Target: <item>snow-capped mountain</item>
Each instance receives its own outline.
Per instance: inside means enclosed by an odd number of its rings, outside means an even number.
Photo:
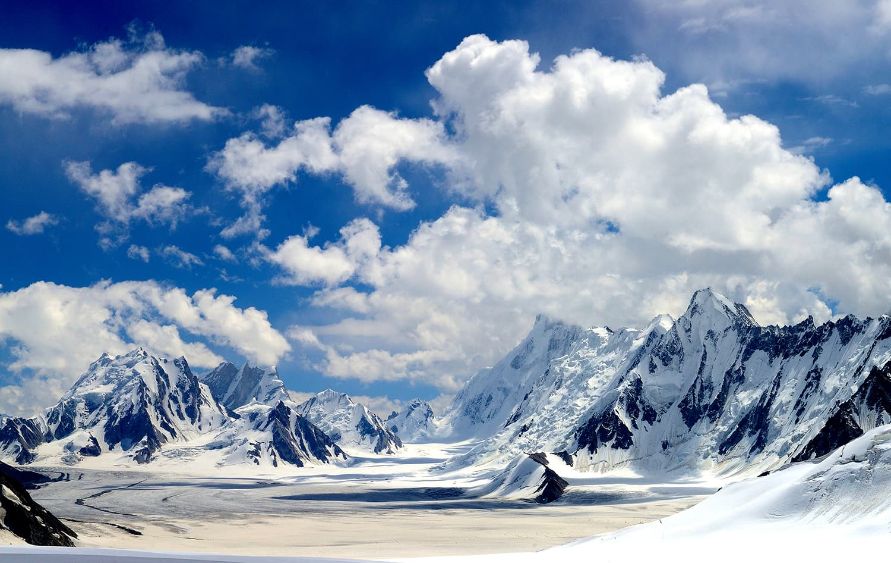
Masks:
[[[148,462],[161,445],[173,441],[183,441],[221,427],[229,419],[222,407],[192,372],[184,357],[172,360],[157,358],[138,348],[124,355],[113,357],[105,354],[92,364],[60,401],[41,418],[9,420],[3,428],[0,445],[4,453],[23,460],[33,460],[33,449],[41,443],[64,441],[64,449],[71,462],[82,456],[94,456],[106,451],[125,451],[138,463]]]
[[[381,418],[372,412],[363,404],[354,402],[347,394],[339,393],[329,389],[319,393],[298,406],[295,411],[320,428],[337,443],[348,451],[352,449],[391,454],[403,446],[400,437],[390,430]]]
[[[539,314],[529,335],[512,351],[493,367],[482,370],[469,380],[455,398],[447,418],[447,423],[454,434],[461,437],[488,436],[500,428],[535,380],[545,372],[553,359],[566,355],[586,332],[580,327],[564,324]]]
[[[386,425],[390,431],[398,435],[403,442],[415,442],[428,438],[435,427],[435,418],[431,406],[426,402],[419,399],[413,399],[398,411],[393,411],[386,420]]]
[[[164,462],[201,459],[203,463],[217,467],[247,464],[267,467],[300,466],[346,460],[346,455],[336,443],[306,418],[297,414],[274,370],[262,370],[246,365],[240,369],[231,364],[222,364],[208,376],[230,406],[226,407],[215,399],[210,388],[193,374],[184,358],[169,360],[152,356],[141,348],[113,358],[105,354],[92,364],[60,401],[40,418],[7,418],[0,430],[0,455],[21,464],[40,459],[73,464],[89,457],[104,455],[124,456],[137,463],[148,463],[162,455]]]
[[[446,418],[458,434],[490,435],[459,462],[503,462],[529,451],[569,452],[576,468],[606,470],[626,465],[642,471],[703,471],[720,472],[761,471],[795,460],[822,455],[878,425],[891,422],[891,318],[859,319],[851,315],[816,327],[811,318],[791,327],[759,326],[745,308],[710,290],[696,291],[685,313],[676,321],[660,315],[645,330],[584,329],[538,318],[529,336],[499,364],[474,376],[457,396]]]
[[[32,418],[10,417],[4,419],[2,428],[0,428],[0,456],[14,460],[17,464],[27,464],[34,460],[33,450],[45,440],[46,427],[42,418],[38,417]]]
[[[329,463],[339,459],[346,460],[348,456],[324,432],[304,417],[297,414],[292,407],[280,400],[275,406],[254,402],[238,409],[235,413],[236,417],[219,432],[206,448],[221,452],[220,465],[231,465],[248,462],[258,466],[279,467],[282,463],[302,467],[309,464]]]
[[[215,398],[228,409],[233,410],[255,401],[274,406],[280,401],[289,400],[289,396],[283,383],[275,367],[265,369],[245,363],[240,369],[234,364],[230,362],[224,362],[200,379],[208,386]]]

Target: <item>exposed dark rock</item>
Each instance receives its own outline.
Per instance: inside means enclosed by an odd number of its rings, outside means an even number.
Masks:
[[[42,473],[22,469],[0,462],[0,476],[4,476],[19,483],[27,489],[37,489],[40,485],[54,481],[50,477]]]
[[[577,440],[579,450],[587,448],[591,453],[596,452],[599,447],[608,445],[613,448],[628,450],[633,444],[633,437],[631,431],[622,421],[613,408],[592,417],[580,428]]]
[[[302,468],[310,456],[322,462],[328,463],[332,457],[346,459],[346,454],[320,429],[311,423],[306,418],[295,413],[283,402],[279,402],[269,413],[262,429],[271,431],[272,435],[271,447],[278,459]]]
[[[545,453],[538,452],[529,454],[529,458],[538,463],[544,467],[544,472],[542,480],[539,486],[536,490],[537,495],[534,498],[535,502],[542,504],[550,503],[560,498],[569,484],[569,483],[548,467],[548,461]]]
[[[76,533],[64,524],[42,506],[33,500],[23,485],[13,478],[15,471],[7,465],[0,462],[0,510],[0,522],[2,526],[31,545],[70,547],[74,545],[72,539],[77,537]]]
[[[770,427],[768,420],[773,402],[779,389],[782,378],[780,373],[775,378],[770,388],[764,392],[757,402],[740,421],[736,428],[730,434],[719,446],[719,452],[722,456],[738,445],[745,435],[756,437],[749,453],[757,453],[762,451],[767,442],[768,434]]]
[[[91,435],[89,439],[87,444],[79,449],[78,452],[80,455],[88,457],[95,457],[101,455],[101,448],[96,438]]]
[[[0,447],[15,459],[16,463],[20,465],[31,463],[35,457],[32,450],[44,441],[43,430],[36,420],[15,417],[7,419],[0,432]]]
[[[801,461],[824,456],[861,435],[866,431],[883,424],[891,423],[891,362],[887,362],[882,368],[873,367],[861,386],[848,401],[837,405],[833,413],[817,434],[793,457],[792,461]]]

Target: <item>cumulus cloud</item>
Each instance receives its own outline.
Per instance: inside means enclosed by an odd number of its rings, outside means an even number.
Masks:
[[[6,223],[6,229],[15,234],[22,236],[27,236],[41,234],[48,228],[57,225],[59,220],[55,215],[42,211],[37,214],[20,221],[11,219]]]
[[[286,132],[288,126],[284,111],[280,107],[269,104],[265,104],[252,111],[253,117],[260,121],[261,131],[265,137],[274,139],[282,137]]]
[[[351,259],[346,250],[353,236],[347,228],[337,240],[312,246],[309,236],[291,237],[266,257],[279,265],[286,280],[323,285],[312,297],[315,306],[336,312],[337,323],[296,327],[288,334],[318,360],[316,366],[327,375],[371,381],[404,379],[431,382],[446,391],[456,388],[473,370],[497,360],[527,331],[538,311],[582,325],[641,326],[657,313],[680,314],[694,289],[710,286],[748,305],[762,323],[787,323],[810,314],[823,321],[838,311],[875,315],[886,312],[891,284],[891,209],[878,188],[855,178],[836,184],[810,159],[784,147],[778,128],[754,116],[728,117],[702,84],[663,93],[664,74],[650,61],[615,61],[593,50],[575,51],[544,69],[524,41],[498,42],[472,35],[428,69],[427,78],[438,94],[433,103],[438,123],[453,133],[441,140],[456,160],[446,167],[449,188],[477,205],[453,207],[438,219],[422,222],[404,244],[392,248],[368,245],[361,261]]]
[[[159,33],[153,32],[141,37],[133,37],[128,43],[115,38],[95,44],[84,51],[71,52],[56,58],[48,52],[31,49],[0,49],[0,104],[11,105],[16,111],[53,117],[66,117],[74,110],[81,108],[93,109],[110,115],[114,123],[164,123],[214,119],[225,111],[198,100],[183,88],[186,74],[203,62],[202,53],[169,49]]]
[[[207,288],[191,294],[182,289],[147,281],[114,283],[103,282],[87,287],[71,287],[41,281],[15,291],[0,292],[0,341],[13,359],[6,368],[23,376],[22,382],[15,386],[0,387],[0,411],[13,412],[37,407],[57,399],[60,391],[72,383],[89,364],[104,352],[120,354],[137,345],[143,346],[155,353],[172,357],[184,354],[195,367],[211,367],[219,362],[220,356],[210,350],[208,343],[230,347],[255,363],[274,364],[290,350],[287,340],[271,326],[265,312],[250,307],[242,309],[234,305],[235,298]],[[15,402],[15,398],[40,386],[41,381],[48,382],[47,391],[39,394],[31,401]]]
[[[94,174],[89,162],[66,161],[63,165],[68,178],[86,194],[96,201],[97,211],[105,217],[106,221],[98,225],[97,229],[102,236],[100,243],[105,247],[112,247],[128,237],[127,227],[132,220],[141,219],[150,224],[165,224],[173,228],[193,209],[188,203],[191,193],[181,188],[157,184],[141,195],[140,178],[150,170],[134,162],[123,163],[115,170],[103,170]]]
[[[397,115],[364,105],[340,122],[332,132],[330,118],[317,118],[297,122],[290,133],[276,144],[269,145],[252,132],[226,141],[225,147],[210,158],[207,169],[218,177],[228,189],[239,194],[248,213],[224,232],[224,237],[248,233],[259,227],[263,219],[260,207],[263,196],[274,187],[296,182],[299,171],[316,174],[338,173],[353,188],[357,202],[400,210],[411,209],[415,204],[408,192],[408,184],[396,169],[401,162],[424,164],[457,165],[456,154],[445,141],[444,124],[428,119],[401,119]],[[276,128],[280,114],[267,107],[264,129],[268,133]]]
[[[327,244],[322,247],[310,246],[309,239],[316,234],[315,228],[303,235],[289,237],[273,251],[262,247],[266,260],[281,267],[288,274],[279,280],[283,283],[294,285],[313,285],[318,284],[330,286],[336,285],[352,277],[358,269],[364,265],[380,251],[381,245],[380,233],[376,225],[366,219],[356,219],[340,230],[341,238],[336,244]]]

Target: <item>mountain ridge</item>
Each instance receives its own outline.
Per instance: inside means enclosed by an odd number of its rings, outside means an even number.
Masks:
[[[810,446],[816,456],[891,419],[888,374],[891,369],[891,319],[844,317],[816,326],[811,318],[793,325],[760,327],[746,307],[708,289],[695,292],[684,314],[674,321],[658,316],[645,330],[597,328],[582,329],[565,342],[565,329],[552,321],[544,331],[538,319],[527,337],[497,365],[474,376],[457,395],[446,417],[458,436],[477,423],[478,446],[444,467],[483,463],[503,463],[529,452],[549,451],[571,456],[577,469],[606,471],[627,466],[646,473],[667,471],[725,473],[763,471],[801,458]],[[483,421],[473,410],[481,405],[499,416]],[[549,354],[554,338],[559,342],[562,355]],[[875,370],[870,388],[857,394]],[[533,367],[525,373],[514,367],[519,364]],[[513,381],[514,388],[504,391],[504,381]],[[821,444],[809,445],[822,432]],[[848,413],[833,414],[845,405]]]

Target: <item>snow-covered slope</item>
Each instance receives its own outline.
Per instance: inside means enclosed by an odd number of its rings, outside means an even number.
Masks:
[[[278,467],[284,463],[299,467],[348,459],[346,455],[323,431],[295,412],[291,405],[280,400],[275,406],[254,402],[235,410],[236,417],[220,431],[206,447],[220,453],[219,464],[227,466],[244,463],[265,467]]]
[[[456,437],[487,436],[498,430],[508,418],[513,410],[523,399],[524,393],[547,369],[553,359],[566,355],[587,332],[580,327],[564,324],[539,314],[529,335],[503,359],[493,367],[484,369],[471,378],[457,395],[443,420]]]
[[[392,412],[386,421],[386,426],[394,433],[398,435],[403,442],[410,443],[422,441],[428,438],[435,428],[435,418],[431,406],[426,402],[415,398],[398,411]]]
[[[769,475],[729,485],[691,509],[659,521],[536,554],[535,561],[563,561],[595,556],[600,561],[627,561],[627,554],[634,552],[637,558],[654,555],[671,560],[714,561],[715,554],[709,549],[721,548],[723,560],[741,561],[765,555],[771,560],[825,561],[854,558],[861,554],[878,555],[869,547],[891,546],[891,424],[872,430],[835,451],[818,463],[805,462],[795,464]]]
[[[288,394],[282,381],[279,377],[275,367],[265,369],[245,363],[240,369],[234,364],[230,362],[223,362],[213,370],[201,378],[207,385],[215,398],[228,409],[233,410],[255,401],[269,405],[275,405],[280,401],[290,400]]]
[[[455,463],[506,462],[525,452],[547,451],[572,453],[575,468],[603,470],[624,466],[647,472],[759,472],[798,459],[824,454],[879,424],[891,422],[891,318],[861,319],[850,316],[818,326],[810,319],[788,327],[760,327],[745,308],[710,290],[699,290],[677,322],[661,315],[644,330],[579,329],[539,318],[529,336],[497,366],[476,375],[456,397],[447,419],[458,435],[469,433],[486,437],[479,446]]]
[[[339,393],[329,389],[319,393],[298,406],[295,411],[320,428],[337,443],[348,451],[353,450],[392,454],[402,447],[401,439],[387,427],[383,420],[360,403],[354,402],[347,394]]]
[[[44,417],[29,419],[11,419],[3,428],[0,445],[4,454],[17,460],[31,461],[41,443],[53,443],[62,447],[63,461],[73,463],[85,456],[96,456],[108,451],[125,452],[139,463],[149,462],[162,444],[173,441],[184,441],[223,426],[228,418],[223,408],[191,371],[185,358],[171,360],[153,357],[140,348],[121,356],[112,357],[106,354],[94,362],[55,406],[47,410]]]

